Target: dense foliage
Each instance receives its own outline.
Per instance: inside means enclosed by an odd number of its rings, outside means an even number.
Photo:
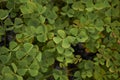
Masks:
[[[0,80],[120,80],[120,0],[0,0]]]

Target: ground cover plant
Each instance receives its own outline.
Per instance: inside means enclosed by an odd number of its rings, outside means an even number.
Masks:
[[[0,0],[0,80],[120,80],[120,0]]]

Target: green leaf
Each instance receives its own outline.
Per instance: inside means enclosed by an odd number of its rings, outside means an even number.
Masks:
[[[3,20],[8,17],[9,12],[6,10],[0,9],[0,20]]]
[[[78,32],[78,29],[76,28],[72,28],[71,27],[70,32],[73,36],[77,36]]]
[[[78,71],[77,70],[74,74],[75,77],[80,77],[80,72]]]
[[[22,3],[24,3],[30,1],[28,0],[18,0]]]
[[[63,39],[62,43],[62,47],[65,48],[69,48],[70,46],[70,44],[67,38],[66,38],[64,39]]]
[[[113,65],[113,63],[112,65],[110,59],[107,59],[106,62],[106,67],[109,67]]]
[[[7,54],[9,55],[0,55],[0,60],[1,60],[3,64],[8,63],[11,58],[11,53]]]
[[[73,3],[73,0],[65,0],[66,3],[69,4]]]
[[[5,55],[0,55],[0,59],[4,65],[5,62],[6,63],[8,57]]]
[[[84,11],[84,7],[85,8],[83,4],[82,5],[81,1],[77,1],[73,3],[72,8],[75,10]]]
[[[30,2],[28,2],[24,5],[20,6],[20,11],[21,9],[22,14],[29,14],[34,12],[37,8],[35,3],[28,1]]]
[[[36,4],[38,8],[37,10],[39,14],[43,14],[46,10],[46,6],[42,6],[41,4],[37,4],[36,2]]]
[[[87,71],[86,74],[89,78],[93,76],[92,71]]]
[[[93,61],[86,61],[84,65],[84,68],[88,70],[88,69],[92,70],[94,67],[93,63],[91,62]]]
[[[16,75],[17,79],[18,80],[23,80],[23,77],[18,75]]]
[[[82,16],[80,18],[80,23],[85,24],[87,21],[86,17]]]
[[[14,24],[18,25],[23,23],[22,19],[20,18],[15,18],[15,23]]]
[[[86,6],[86,10],[89,12],[90,12],[94,10],[94,5],[92,1],[93,0],[89,0],[85,1],[87,0],[82,0],[84,4],[85,2]]]
[[[85,30],[81,30],[79,34],[79,38],[78,36],[77,39],[79,42],[86,42],[84,41],[88,40],[88,36]]]
[[[115,67],[113,66],[112,65],[109,69],[110,72],[113,73],[116,71]]]
[[[44,16],[40,15],[39,19],[41,23],[44,23],[46,19]]]
[[[10,18],[7,18],[4,22],[5,25],[8,26],[13,25],[13,23]]]
[[[59,30],[57,31],[59,35],[61,38],[65,38],[66,36],[66,34],[64,30]]]
[[[65,56],[67,57],[71,57],[72,55],[72,51],[68,49],[66,49],[64,53]]]
[[[38,28],[37,26],[36,33],[37,34],[44,34],[45,32],[45,27],[43,26],[39,26]]]
[[[5,74],[4,75],[4,76],[2,80],[14,80],[15,79],[13,74],[7,73]]]
[[[41,61],[42,57],[42,53],[40,52],[39,52],[36,58],[39,62]]]
[[[49,20],[53,20],[53,23],[57,17],[57,15],[55,11],[51,10],[49,9],[51,8],[47,8],[45,13],[44,13],[46,18]]]
[[[65,61],[64,60],[64,56],[57,56],[57,60],[61,62]]]
[[[20,6],[20,11],[21,9],[22,14],[28,14],[33,13],[33,10],[30,9],[26,7],[28,6],[21,5],[23,6]]]
[[[81,77],[84,79],[87,77],[86,72],[85,70],[83,73],[82,71]]]
[[[0,51],[2,51],[0,53],[3,54],[10,52],[9,51],[9,49],[3,46],[4,47],[0,47]]]
[[[95,5],[94,8],[98,10],[100,10],[106,7],[110,7],[110,6],[107,0],[100,0],[102,1],[98,1]]]
[[[17,47],[17,43],[15,41],[11,41],[10,44],[10,48],[9,46],[10,50],[17,48],[15,47]]]
[[[103,31],[104,29],[103,25],[104,27],[104,23],[101,19],[97,19],[95,25],[96,23],[96,29],[99,31]]]
[[[64,48],[60,46],[57,46],[57,49],[58,53],[62,54],[64,52]]]
[[[18,64],[22,67],[28,66],[29,62],[26,58],[21,60],[20,60]]]
[[[37,36],[37,40],[40,42],[44,42],[48,39],[46,34],[42,34]]]
[[[26,52],[28,53],[32,50],[33,46],[31,43],[26,43],[23,45]]]
[[[13,73],[9,66],[4,66],[2,69],[1,73],[4,75],[4,74],[8,73],[12,74]]]
[[[27,70],[28,69],[18,69],[17,72],[20,76],[24,76],[26,74]]]
[[[67,67],[69,63],[73,63],[73,58],[67,57],[65,59],[65,64]]]
[[[38,75],[38,70],[34,70],[30,69],[29,72],[32,77],[34,77]]]
[[[19,49],[16,53],[17,60],[18,59],[19,59],[23,58],[26,54],[26,53],[20,50]]]
[[[11,63],[13,69],[16,74],[17,68],[17,67],[15,63]]]
[[[54,37],[53,40],[56,44],[58,44],[63,40],[59,37]]]
[[[74,15],[74,10],[73,9],[69,9],[67,12],[68,17],[73,17]]]
[[[49,33],[48,36],[49,39],[53,39],[54,35],[54,33]]]
[[[30,69],[33,69],[38,70],[39,69],[39,65],[37,61],[38,60],[34,60],[30,66]]]
[[[72,36],[67,36],[66,39],[67,39],[69,43],[73,43],[74,42],[76,38]]]

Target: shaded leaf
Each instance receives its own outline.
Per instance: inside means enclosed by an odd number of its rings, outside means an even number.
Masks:
[[[86,42],[84,41],[88,40],[88,36],[85,30],[81,30],[79,34],[79,38],[78,36],[77,39],[79,42]]]
[[[34,70],[30,69],[29,72],[32,77],[34,77],[38,75],[38,70]]]
[[[33,46],[31,43],[26,43],[23,45],[26,52],[28,53],[32,50]]]
[[[20,76],[24,76],[26,74],[27,70],[28,69],[18,69],[17,72]]]
[[[3,20],[8,17],[9,12],[6,10],[0,9],[0,20]]]

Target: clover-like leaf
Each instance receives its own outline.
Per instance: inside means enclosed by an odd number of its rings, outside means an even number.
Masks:
[[[46,34],[42,34],[37,36],[37,40],[40,42],[44,42],[48,39]]]
[[[10,67],[8,66],[4,66],[2,69],[1,73],[4,74],[8,73],[12,74],[13,73]]]
[[[44,27],[43,26],[39,26],[38,28],[37,26],[36,33],[37,34],[44,33],[45,31]]]
[[[27,70],[28,69],[20,68],[22,69],[18,69],[17,72],[20,76],[24,76],[26,74]]]
[[[100,10],[106,7],[110,7],[110,6],[107,0],[103,0],[99,1],[96,3],[94,8],[98,10]]]
[[[28,8],[27,7],[27,6],[22,5],[20,8],[21,12],[24,14],[34,13],[32,12],[34,11]]]
[[[79,34],[79,38],[78,36],[77,39],[79,42],[86,42],[84,41],[88,40],[88,36],[86,31],[85,30],[81,30]]]
[[[59,43],[63,40],[59,37],[54,37],[53,40],[57,45]]]
[[[13,25],[13,23],[10,18],[7,18],[4,22],[4,23],[6,26]]]
[[[13,41],[10,42],[10,48],[9,46],[10,50],[16,49],[15,48],[17,47],[17,43]]]
[[[84,11],[84,5],[80,2],[82,1],[77,1],[73,3],[72,8],[75,10]]]
[[[39,65],[37,61],[38,60],[34,60],[30,66],[30,69],[34,69],[38,70],[39,69]]]
[[[65,48],[69,48],[70,46],[70,44],[67,38],[66,38],[64,39],[63,39],[62,43],[62,47]]]
[[[97,19],[96,24],[96,29],[99,31],[103,31],[104,29],[104,23],[101,19]]]
[[[31,43],[26,43],[23,45],[26,52],[28,53],[32,50],[33,46]]]
[[[44,16],[40,15],[39,19],[41,23],[44,23],[46,19]]]
[[[57,31],[59,35],[61,38],[65,38],[66,36],[66,34],[64,30],[59,30]]]
[[[11,65],[15,73],[16,73],[17,69],[17,67],[15,63],[11,63]]]
[[[23,80],[23,77],[18,75],[16,75],[17,79],[18,80]]]
[[[67,57],[71,57],[72,55],[72,51],[68,49],[66,49],[64,53],[65,56]]]
[[[15,24],[18,25],[23,23],[22,19],[20,18],[15,18]]]
[[[29,72],[32,77],[34,77],[38,75],[38,70],[30,69]]]
[[[3,64],[7,63],[10,59],[11,58],[11,54],[7,55],[2,55],[0,56],[0,60]]]
[[[26,53],[20,50],[19,49],[16,53],[16,58],[19,59],[23,58],[26,54]]]
[[[78,29],[76,28],[72,28],[71,27],[70,32],[73,36],[77,36],[78,32]]]
[[[6,17],[7,19],[7,17],[9,13],[7,10],[0,9],[0,20],[4,20]]]
[[[86,72],[86,74],[89,78],[93,76],[92,71],[90,70]]]
[[[64,52],[64,48],[60,46],[57,46],[57,49],[58,53],[62,54]]]
[[[57,60],[61,62],[65,61],[64,60],[64,56],[57,56]]]
[[[20,6],[20,11],[21,9],[22,14],[29,14],[34,12],[37,8],[35,3],[33,2],[28,1],[25,5]]]
[[[36,57],[36,59],[40,62],[42,57],[42,53],[40,52],[39,52]]]
[[[43,14],[46,10],[47,9],[46,6],[42,6],[42,5],[36,3],[36,5],[38,9],[37,10],[39,14]]]

